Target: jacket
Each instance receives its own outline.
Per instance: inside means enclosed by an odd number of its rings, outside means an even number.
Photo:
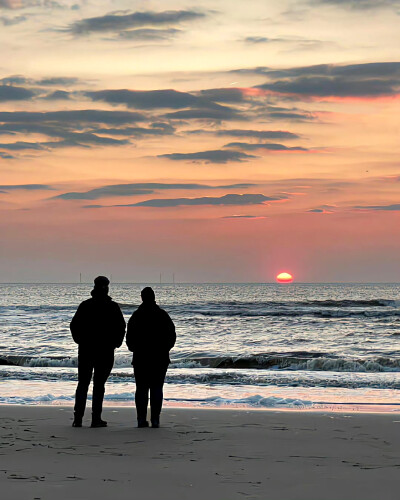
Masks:
[[[167,312],[162,309],[154,302],[149,304],[143,303],[139,307],[132,315],[128,322],[126,341],[128,348],[133,354],[132,364],[135,366],[146,364],[157,364],[164,363],[168,365],[170,363],[169,352],[175,344],[176,338],[175,326]]]
[[[99,351],[103,351],[112,350],[121,346],[125,335],[125,330],[126,324],[119,305],[107,295],[92,293],[92,298],[85,301],[80,304],[71,322],[70,327],[73,339],[78,344],[80,349]]]

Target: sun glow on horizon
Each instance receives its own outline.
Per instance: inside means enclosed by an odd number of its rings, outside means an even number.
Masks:
[[[289,283],[293,281],[293,277],[290,273],[284,272],[280,272],[276,277],[276,281],[279,283]]]

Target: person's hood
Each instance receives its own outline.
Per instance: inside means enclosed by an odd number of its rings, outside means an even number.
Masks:
[[[103,292],[102,290],[98,290],[95,288],[91,291],[91,295],[94,299],[99,300],[107,301],[111,301],[112,299],[108,294]]]

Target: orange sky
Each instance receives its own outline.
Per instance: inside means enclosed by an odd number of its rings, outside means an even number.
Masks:
[[[0,263],[1,281],[76,281],[81,271],[89,281],[96,274],[113,274],[114,281],[157,281],[161,271],[167,281],[175,272],[177,281],[273,281],[277,271],[288,270],[299,281],[397,282],[400,278],[400,142],[400,65],[396,54],[400,40],[400,2],[363,0],[250,1],[245,3],[225,1],[171,2],[153,1],[58,1],[0,0],[0,42],[3,56],[0,62],[0,225],[2,237]]]

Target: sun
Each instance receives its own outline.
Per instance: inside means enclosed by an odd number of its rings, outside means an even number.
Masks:
[[[276,277],[276,281],[279,283],[289,283],[293,281],[293,277],[290,273],[286,272],[280,272]]]

